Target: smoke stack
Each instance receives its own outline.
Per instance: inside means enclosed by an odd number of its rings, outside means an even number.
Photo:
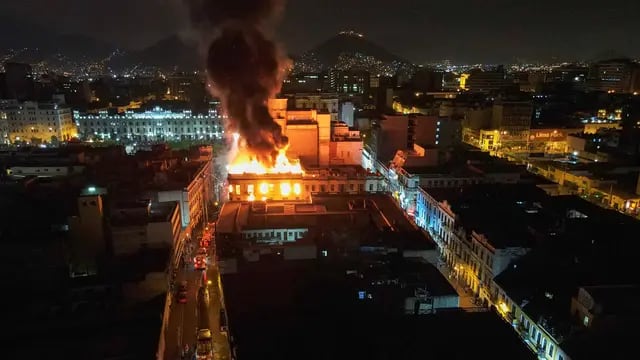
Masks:
[[[209,45],[207,53],[207,72],[213,94],[221,99],[223,109],[228,118],[226,124],[227,132],[238,132],[245,141],[247,148],[261,161],[272,165],[279,150],[287,145],[288,141],[281,133],[281,128],[270,115],[267,106],[268,100],[279,92],[283,77],[288,61],[278,46],[267,34],[265,30],[273,21],[282,8],[283,2],[279,0],[185,0],[189,6],[191,17],[195,26],[201,30],[214,28],[216,36]]]

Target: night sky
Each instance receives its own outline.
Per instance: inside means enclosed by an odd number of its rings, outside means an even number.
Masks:
[[[455,61],[476,62],[507,61],[516,58],[547,60],[554,56],[587,59],[608,54],[640,56],[640,0],[450,0],[289,0],[279,31],[282,40],[291,53],[297,53],[306,50],[343,29],[352,29],[364,33],[368,38],[392,51],[413,61],[439,60],[447,58]],[[63,33],[83,33],[127,48],[142,48],[162,38],[185,30],[187,25],[179,0],[0,0],[0,12],[16,14],[29,21]]]

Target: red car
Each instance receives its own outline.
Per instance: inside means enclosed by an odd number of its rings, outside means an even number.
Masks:
[[[194,262],[194,268],[197,270],[206,270],[206,257],[202,255],[199,255],[195,257]]]

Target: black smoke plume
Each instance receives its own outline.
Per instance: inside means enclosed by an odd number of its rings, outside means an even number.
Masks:
[[[279,92],[287,61],[276,44],[265,31],[282,9],[283,2],[279,0],[184,0],[188,3],[193,24],[199,29],[214,29],[215,36],[207,50],[207,73],[215,95],[221,99],[223,109],[228,117],[227,132],[238,132],[245,141],[247,146],[261,161],[272,163],[279,149],[287,146],[287,139],[281,133],[281,128],[270,115],[267,107],[268,100]]]

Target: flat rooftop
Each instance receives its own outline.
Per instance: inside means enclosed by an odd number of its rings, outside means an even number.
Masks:
[[[384,299],[368,301],[359,300],[357,290],[347,278],[342,267],[331,264],[302,261],[303,262],[257,263],[247,272],[222,276],[231,332],[236,340],[238,357],[245,359],[423,359],[427,356],[436,359],[493,358],[514,359],[531,359],[535,358],[509,325],[492,312],[474,313],[444,310],[432,315],[406,316],[391,312]],[[488,344],[500,344],[500,346],[485,346]]]
[[[112,213],[111,219],[111,225],[116,226],[125,226],[144,225],[148,223],[163,222],[169,222],[174,212],[179,205],[176,201],[153,203],[146,212],[147,207],[140,204],[131,204],[139,206],[135,207],[128,207],[127,210],[134,209],[138,211],[126,211],[119,213],[116,207]]]
[[[223,205],[217,222],[216,231],[220,233],[237,233],[245,229],[275,228],[292,227],[329,226],[354,224],[362,224],[370,219],[371,214],[376,225],[381,228],[391,225],[401,230],[415,230],[404,216],[401,211],[388,196],[380,195],[340,195],[338,196],[313,196],[313,203],[295,202],[267,202],[267,211],[256,211],[251,202],[228,202]]]

